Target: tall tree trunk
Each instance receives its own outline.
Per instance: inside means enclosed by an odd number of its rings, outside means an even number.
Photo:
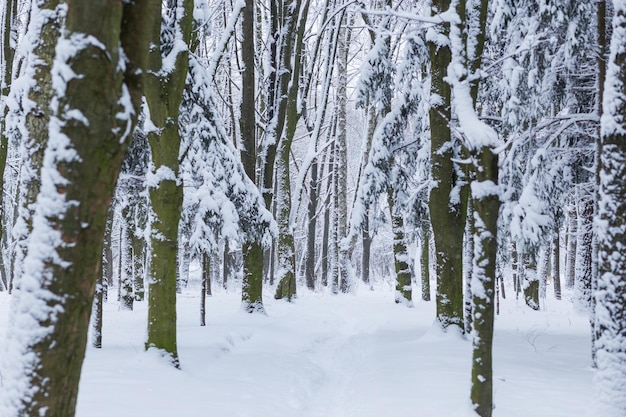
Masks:
[[[256,126],[255,91],[255,74],[254,70],[255,48],[254,34],[255,0],[246,0],[242,15],[242,33],[241,52],[244,67],[242,73],[242,93],[240,127],[243,148],[241,152],[241,158],[247,176],[254,182],[256,181],[256,165],[257,159]],[[242,244],[243,264],[242,299],[242,308],[248,312],[264,312],[262,296],[263,282],[263,271],[264,251],[260,241],[247,241]],[[272,197],[266,203],[268,209]],[[228,255],[225,251],[225,266]],[[226,271],[225,271],[224,279],[226,283]]]
[[[347,157],[347,94],[349,49],[351,37],[351,25],[354,17],[349,17],[346,26],[342,24],[346,16],[338,17],[340,28],[338,34],[337,51],[337,125],[335,166],[336,170],[336,199],[337,235],[338,239],[336,243],[340,290],[344,293],[350,291],[352,285],[349,281],[351,268],[347,244],[341,241],[347,236],[348,215],[347,210],[347,172],[348,168]]]
[[[10,88],[12,81],[12,72],[17,40],[16,32],[17,22],[18,0],[6,0],[4,10],[2,34],[2,42],[3,46],[2,55],[2,63],[0,85],[0,190],[4,190],[4,174],[6,165],[8,150],[8,137],[6,129],[6,120],[8,113],[7,99],[9,95]],[[8,288],[8,282],[5,264],[5,254],[4,249],[7,238],[7,232],[5,214],[1,198],[0,201],[0,292]],[[15,42],[11,42],[12,38]]]
[[[433,103],[429,112],[431,135],[431,169],[432,179],[435,185],[431,190],[429,203],[431,223],[435,244],[437,286],[436,305],[438,323],[444,329],[454,325],[463,330],[463,297],[462,256],[465,210],[462,206],[463,196],[457,201],[453,201],[452,196],[453,190],[459,186],[454,161],[454,150],[449,123],[451,119],[451,92],[449,83],[446,79],[448,67],[451,60],[450,45],[437,42],[429,42],[431,69],[431,96],[438,97]],[[450,0],[433,0],[431,4],[431,16],[447,11],[450,6]],[[441,36],[447,37],[449,33],[449,23],[445,23],[432,28]]]
[[[175,58],[173,62],[165,62],[163,53],[174,53],[172,40],[167,38],[170,30],[180,35],[179,40],[188,46],[191,39],[193,0],[182,0],[180,5],[171,3],[163,4],[169,17],[169,27],[162,27],[160,13],[156,16],[150,32],[152,45],[159,45],[150,49],[148,64],[149,68],[145,82],[145,94],[150,114],[150,119],[155,127],[148,134],[154,168],[153,177],[149,192],[153,215],[151,245],[152,249],[150,271],[147,348],[156,348],[168,356],[174,366],[179,367],[176,337],[176,280],[178,237],[178,229],[183,197],[183,189],[178,177],[179,165],[180,138],[177,120],[188,68],[188,49],[177,46],[176,53],[167,59]]]
[[[606,79],[607,61],[606,53],[607,51],[607,27],[606,16],[607,8],[606,1],[602,0],[596,3],[597,38],[598,52],[596,60],[597,72],[596,91],[597,89],[596,109],[598,117],[601,117],[603,113],[603,105],[604,87]],[[594,236],[592,265],[593,265],[592,283],[591,348],[592,366],[597,368],[597,340],[599,336],[596,307],[599,276],[599,237],[597,232]],[[601,175],[601,166],[600,162],[602,145],[602,137],[601,126],[599,126],[596,142],[595,169],[595,176],[596,192],[595,197],[596,201],[600,200],[599,195]],[[599,218],[599,206],[597,203],[594,208],[595,209],[594,218]]]
[[[56,79],[54,98],[58,103],[57,111],[51,115],[50,129],[57,133],[46,148],[41,178],[42,183],[29,246],[40,252],[29,251],[19,300],[14,311],[14,325],[8,329],[15,353],[11,369],[3,377],[4,383],[14,387],[12,395],[3,395],[1,399],[9,417],[72,417],[75,413],[79,379],[86,346],[90,316],[101,259],[108,203],[112,197],[126,147],[135,123],[141,100],[140,87],[143,58],[147,52],[148,44],[143,28],[151,20],[144,14],[150,3],[126,4],[109,0],[67,1],[67,16],[63,38],[59,40],[57,60],[61,65],[52,67],[50,77]],[[120,45],[124,50],[128,73],[124,73],[120,61]],[[133,41],[128,43],[127,24],[133,28]],[[41,42],[46,48],[54,50],[56,42]],[[40,24],[42,16],[38,15],[30,21]],[[64,78],[69,73],[77,76]]]
[[[309,7],[309,0],[296,0],[292,1],[284,1],[282,5],[283,31],[284,36],[281,48],[281,67],[280,84],[288,86],[286,96],[280,100],[277,123],[279,123],[277,138],[279,138],[275,173],[276,177],[276,219],[278,224],[279,234],[277,247],[278,269],[278,282],[275,298],[280,299],[284,298],[290,301],[296,296],[296,280],[295,247],[293,232],[291,225],[291,191],[289,159],[298,121],[301,115],[298,108],[298,95],[300,86],[301,58],[303,47],[303,40]]]
[[[626,182],[626,118],[626,49],[626,0],[615,0],[613,4],[614,8],[613,25],[603,104],[603,112],[601,121],[602,137],[600,165],[598,253],[598,279],[596,297],[596,332],[598,336],[595,344],[597,369],[594,378],[595,415],[610,417],[626,416],[626,392],[623,385],[626,380],[626,253],[623,249],[626,244]]]
[[[473,327],[474,331],[473,344],[472,376],[471,401],[477,414],[482,417],[491,417],[493,407],[493,386],[492,353],[494,322],[494,302],[496,277],[498,216],[500,205],[500,196],[496,194],[490,194],[473,200],[476,215],[480,220],[475,223],[475,236],[477,248],[474,273],[476,282],[480,283],[484,291],[473,291]],[[483,148],[479,158],[482,169],[476,170],[476,182],[481,183],[498,184],[498,159],[491,149]]]
[[[18,214],[14,227],[13,257],[9,280],[9,289],[19,286],[28,244],[29,237],[32,231],[32,217],[41,182],[41,169],[44,154],[49,138],[49,123],[52,111],[50,105],[54,93],[51,74],[55,55],[54,46],[59,38],[65,17],[59,0],[46,0],[31,8],[31,23],[24,41],[32,44],[33,48],[26,53],[27,69],[22,77],[31,76],[37,80],[37,87],[19,91],[20,95],[25,94],[28,98],[14,97],[26,111],[24,115],[27,137],[22,137],[21,153],[22,157],[19,182]],[[28,103],[21,103],[24,99]]]

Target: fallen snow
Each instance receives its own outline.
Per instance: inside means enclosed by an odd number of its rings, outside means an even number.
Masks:
[[[265,304],[269,316],[249,315],[239,310],[239,293],[221,291],[207,300],[207,327],[199,327],[199,290],[191,289],[179,295],[178,342],[182,370],[175,370],[156,354],[144,352],[145,326],[147,315],[147,303],[137,303],[135,312],[120,311],[114,301],[104,304],[103,349],[88,348],[81,381],[77,417],[201,416],[216,415],[227,417],[322,417],[468,416],[471,342],[455,334],[444,334],[433,326],[434,302],[416,301],[413,309],[394,304],[392,286],[380,286],[373,292],[361,286],[354,295],[318,294],[302,290],[294,305],[266,297]],[[545,311],[533,312],[512,297],[504,301],[497,319],[494,344],[495,417],[558,416],[590,416],[591,384],[589,329],[586,317],[574,313],[570,302],[547,299]],[[4,341],[9,300],[6,293],[0,293],[0,340]],[[114,289],[109,300],[115,300]]]

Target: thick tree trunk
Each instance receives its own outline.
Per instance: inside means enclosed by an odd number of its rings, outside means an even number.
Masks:
[[[600,177],[598,216],[598,277],[596,297],[596,329],[597,339],[595,344],[597,369],[594,378],[595,415],[606,417],[626,416],[626,391],[624,387],[626,379],[626,253],[624,249],[626,242],[626,160],[626,75],[626,1],[615,0],[610,55],[608,63],[601,123],[602,131],[602,139],[600,159]]]
[[[8,138],[6,128],[6,118],[8,114],[8,108],[6,100],[9,95],[10,87],[12,83],[12,73],[16,44],[9,41],[12,37],[16,38],[18,4],[18,0],[5,0],[2,40],[3,38],[3,69],[0,81],[0,180],[0,190],[4,190],[4,174],[6,165],[8,150]],[[4,250],[7,239],[7,232],[5,215],[3,205],[0,201],[0,292],[8,288],[8,283]]]
[[[446,79],[448,67],[451,60],[451,52],[448,45],[431,42],[429,44],[431,67],[431,95],[439,98],[434,101],[429,112],[431,133],[431,165],[432,179],[435,184],[430,193],[430,216],[435,245],[437,287],[436,304],[438,324],[444,329],[454,325],[463,330],[463,283],[462,270],[463,236],[465,220],[465,210],[462,204],[467,194],[461,191],[457,201],[453,201],[453,189],[459,186],[454,162],[454,150],[449,123],[451,119],[451,96],[450,85]],[[434,0],[431,4],[431,14],[435,15],[447,11],[450,6],[450,0]],[[432,29],[439,32],[439,36],[448,36],[450,24],[444,23]]]
[[[491,417],[493,407],[493,386],[492,353],[494,322],[494,306],[496,275],[497,251],[498,246],[497,239],[500,198],[499,194],[490,194],[473,200],[476,214],[480,221],[476,221],[475,228],[476,249],[475,254],[476,259],[475,280],[480,283],[484,291],[474,291],[473,296],[473,327],[474,331],[473,346],[471,401],[477,414],[482,417]],[[479,158],[481,169],[476,170],[476,180],[478,184],[485,182],[492,184],[498,184],[498,159],[491,149],[483,148]]]
[[[148,44],[142,28],[150,18],[134,19],[136,8],[142,16],[149,4],[126,4],[108,0],[68,1],[64,38],[58,50],[66,51],[67,55],[56,57],[66,65],[53,68],[51,72],[61,84],[55,86],[64,92],[55,97],[59,105],[50,127],[58,130],[53,146],[46,146],[41,185],[30,244],[39,249],[39,254],[29,253],[25,268],[20,305],[14,311],[17,325],[9,329],[16,354],[10,371],[3,376],[4,383],[14,387],[13,395],[5,396],[1,399],[10,417],[72,417],[75,413],[78,385],[86,345],[90,317],[103,248],[103,239],[108,207],[130,135],[123,132],[132,132],[141,98],[136,95],[138,78],[128,79],[121,70],[119,49],[121,44],[128,59],[126,68],[143,69],[142,58],[147,52]],[[126,25],[132,25],[137,44],[128,45],[125,36]],[[60,71],[78,74],[68,79],[61,77]],[[92,39],[92,42],[76,42],[77,39]],[[54,50],[54,43],[45,46]],[[127,89],[121,86],[125,80]]]
[[[254,0],[246,0],[244,9],[242,11],[242,57],[244,68],[242,74],[242,93],[240,127],[243,148],[241,152],[242,163],[248,177],[254,182],[256,181],[257,146],[256,139],[255,79],[255,47],[254,34],[255,4]],[[259,312],[264,313],[263,301],[262,299],[264,250],[259,241],[244,242],[242,246],[243,262],[242,297],[242,308],[248,312]],[[229,255],[225,249],[224,258],[224,285],[226,286],[228,273],[232,268],[227,269]],[[266,203],[268,209],[271,202],[271,197]]]
[[[160,12],[156,17],[150,32],[152,44],[161,46],[152,48],[149,55],[149,68],[145,82],[145,94],[149,109],[151,121],[156,128],[147,134],[152,153],[153,173],[154,180],[149,191],[153,214],[151,245],[152,249],[150,271],[147,348],[156,348],[168,356],[174,366],[179,367],[176,338],[176,280],[178,237],[178,229],[183,197],[183,190],[178,178],[180,141],[177,119],[188,70],[188,49],[180,49],[174,56],[174,65],[170,68],[164,67],[162,52],[175,46],[167,44],[161,45],[161,30],[177,30],[182,36],[181,41],[188,46],[191,39],[193,0],[182,0],[182,7],[171,7],[166,13],[173,13],[172,24],[178,28],[161,28]]]
[[[31,24],[26,35],[25,42],[32,42],[34,47],[27,57],[28,71],[37,82],[37,87],[27,89],[29,104],[20,103],[26,110],[24,121],[28,136],[23,138],[23,148],[19,182],[18,215],[13,229],[18,232],[13,234],[15,239],[9,281],[9,291],[18,286],[21,277],[29,239],[32,229],[32,218],[41,183],[41,168],[45,151],[49,138],[49,124],[52,111],[50,107],[54,92],[52,84],[52,70],[55,54],[55,46],[59,38],[65,17],[59,0],[46,0],[32,7]],[[15,97],[21,101],[23,97]]]

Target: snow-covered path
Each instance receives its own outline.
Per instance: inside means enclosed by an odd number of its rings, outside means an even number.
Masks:
[[[434,303],[417,302],[413,310],[395,304],[390,290],[370,292],[364,289],[353,295],[334,296],[305,293],[293,304],[266,299],[267,316],[249,315],[238,311],[238,294],[220,293],[208,300],[207,327],[198,327],[198,297],[190,292],[179,297],[179,348],[182,370],[174,370],[153,352],[143,352],[147,306],[140,302],[134,312],[119,311],[113,302],[105,306],[104,348],[99,350],[89,348],[82,377],[77,416],[82,417],[196,416],[245,417],[395,417],[415,415],[430,417],[466,416],[468,405],[471,343],[455,334],[443,334],[433,327]],[[533,312],[507,299],[497,320],[495,346],[495,417],[558,416],[586,415],[590,398],[591,370],[589,366],[588,326],[584,317],[571,312],[566,302],[552,304],[543,312]],[[6,326],[6,297],[0,293],[0,338]]]

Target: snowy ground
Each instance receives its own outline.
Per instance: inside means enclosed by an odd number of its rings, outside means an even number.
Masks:
[[[179,295],[178,342],[182,370],[174,370],[154,353],[145,353],[143,347],[147,309],[145,303],[139,303],[134,312],[118,311],[118,306],[111,302],[105,305],[103,349],[88,349],[81,382],[77,413],[78,417],[203,416],[238,417],[394,417],[407,416],[440,417],[465,416],[468,407],[471,343],[457,335],[443,334],[433,327],[434,303],[417,302],[413,310],[394,304],[391,289],[372,291],[362,288],[354,295],[330,296],[303,291],[294,305],[265,298],[268,316],[250,315],[239,311],[239,294],[221,292],[207,300],[207,327],[199,327],[199,298],[196,290]],[[549,301],[545,311],[535,313],[513,299],[506,299],[497,318],[494,352],[496,417],[566,417],[587,415],[591,398],[589,327],[584,316],[573,313],[569,302]],[[0,293],[0,340],[4,341],[9,300],[7,293]]]

